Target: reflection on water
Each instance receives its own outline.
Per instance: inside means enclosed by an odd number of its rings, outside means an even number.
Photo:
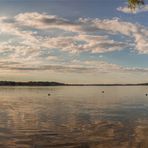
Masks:
[[[148,92],[148,88],[144,86],[140,87],[0,87],[0,148],[72,148],[137,148],[148,148],[148,97],[144,94]],[[101,93],[103,89],[106,93]],[[47,96],[49,92],[52,96]]]

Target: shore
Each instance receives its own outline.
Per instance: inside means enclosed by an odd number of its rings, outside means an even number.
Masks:
[[[23,82],[7,81],[0,81],[0,86],[147,86],[148,84],[148,83],[144,83],[130,84],[69,84],[57,82],[40,81],[33,81]]]

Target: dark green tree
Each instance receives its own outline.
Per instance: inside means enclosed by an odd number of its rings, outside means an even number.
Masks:
[[[128,5],[131,10],[135,10],[136,8],[142,6],[140,5],[144,5],[144,0],[128,0]]]

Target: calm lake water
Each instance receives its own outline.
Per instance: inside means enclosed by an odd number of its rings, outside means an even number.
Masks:
[[[148,86],[112,87],[65,87],[0,87],[0,148],[148,148],[148,96],[144,95],[148,92]],[[49,92],[52,96],[47,96]]]

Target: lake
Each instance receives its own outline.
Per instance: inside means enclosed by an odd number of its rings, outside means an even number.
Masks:
[[[148,86],[106,86],[58,86],[54,87],[0,87],[0,148],[148,148],[148,96],[144,95],[148,92]],[[47,96],[50,92],[51,96]]]

